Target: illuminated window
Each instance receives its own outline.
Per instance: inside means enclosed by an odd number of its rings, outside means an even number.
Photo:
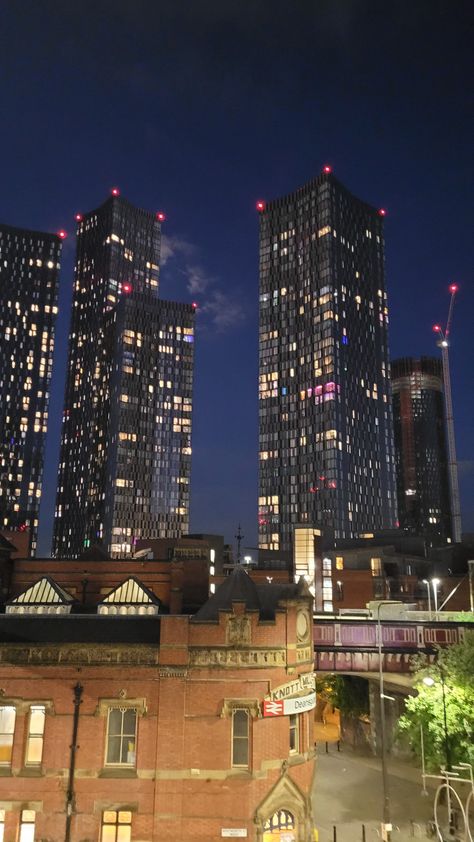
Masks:
[[[35,824],[35,811],[29,810],[21,810],[20,830],[18,842],[34,842]]]
[[[132,813],[129,811],[104,811],[102,815],[101,836],[101,842],[130,842],[131,838],[131,831]]]
[[[290,753],[293,752],[294,753],[299,752],[299,718],[298,714],[291,714],[289,717],[289,737]]]
[[[9,766],[11,762],[15,724],[16,710],[14,706],[2,706],[0,709],[0,766]]]
[[[107,734],[106,765],[135,766],[136,760],[137,709],[132,708],[128,709],[116,708],[110,708],[108,712]]]
[[[341,556],[336,556],[336,560],[335,558],[336,564],[336,569],[339,570],[343,570],[344,568],[344,558]]]
[[[5,810],[0,810],[0,842],[3,842],[4,838],[5,818]]]
[[[381,576],[382,574],[382,565],[381,558],[371,558],[370,561],[372,576]]]
[[[25,756],[25,765],[39,765],[42,759],[44,738],[45,718],[45,705],[35,705],[30,707],[28,727],[28,732]]]
[[[243,767],[247,768],[249,765],[249,711],[242,708],[235,708],[232,712],[232,766],[237,767]]]

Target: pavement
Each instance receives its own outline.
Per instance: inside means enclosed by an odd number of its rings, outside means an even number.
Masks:
[[[365,842],[375,842],[380,839],[383,799],[381,763],[378,758],[358,754],[342,744],[340,753],[334,744],[330,744],[326,754],[324,742],[318,743],[316,771],[313,794],[313,804],[315,825],[319,832],[319,842],[364,842],[362,826],[365,825]],[[408,842],[418,838],[426,841],[426,824],[433,814],[434,786],[428,786],[429,795],[422,795],[421,771],[410,764],[388,757],[387,761],[391,819],[393,826],[391,837],[392,842]]]

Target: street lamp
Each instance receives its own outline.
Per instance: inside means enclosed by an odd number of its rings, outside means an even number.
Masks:
[[[451,769],[451,758],[450,745],[447,721],[446,694],[446,689],[444,672],[444,668],[438,663],[436,666],[439,672],[441,682],[443,711],[444,727],[444,737],[445,749],[446,767],[448,771]],[[422,679],[425,686],[432,687],[437,683],[432,676],[426,676]]]
[[[441,580],[437,578],[433,578],[432,581],[433,591],[434,595],[435,613],[435,619],[438,619],[438,597],[437,588],[438,586],[441,582]]]
[[[424,583],[427,587],[428,604],[429,620],[433,619],[432,618],[431,607],[431,597],[430,584],[429,580],[425,579],[423,579],[423,585]]]
[[[380,608],[384,605],[391,604],[391,600],[379,601],[377,607],[377,626],[378,648],[379,679],[380,693],[381,742],[382,777],[383,795],[383,817],[381,838],[386,842],[390,842],[391,835],[390,810],[390,799],[386,759],[386,742],[385,719],[385,700],[382,663],[382,632],[380,616]]]

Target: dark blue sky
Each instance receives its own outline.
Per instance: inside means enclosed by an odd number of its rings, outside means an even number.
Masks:
[[[473,372],[472,335],[474,296],[472,281],[472,125],[468,92],[472,84],[471,47],[474,35],[470,4],[461,0],[400,0],[394,4],[377,0],[192,0],[85,0],[79,4],[25,0],[4,5],[0,13],[1,222],[52,231],[63,227],[74,233],[73,213],[98,206],[114,184],[136,205],[167,212],[161,296],[200,302],[196,358],[191,529],[233,535],[240,519],[247,544],[256,541],[257,453],[257,294],[258,284],[256,199],[287,193],[314,176],[327,161],[352,192],[378,206],[387,207],[386,246],[392,356],[437,353],[430,325],[445,319],[449,301],[447,286],[453,280],[460,284],[452,337],[453,388],[464,529],[474,531]],[[65,245],[40,534],[40,554],[49,554],[69,322],[74,236]]]

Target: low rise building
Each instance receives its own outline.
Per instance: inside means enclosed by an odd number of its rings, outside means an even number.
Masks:
[[[78,614],[75,600],[49,576],[8,600],[7,613],[0,618],[0,826],[5,839],[82,842],[184,842],[188,840],[207,842],[233,836],[261,842],[280,839],[308,842],[313,828],[310,795],[314,770],[313,709],[315,704],[312,633],[312,598],[303,580],[296,584],[255,584],[241,567],[232,573],[194,615],[163,615],[159,598],[135,576],[102,597],[96,614]]]

